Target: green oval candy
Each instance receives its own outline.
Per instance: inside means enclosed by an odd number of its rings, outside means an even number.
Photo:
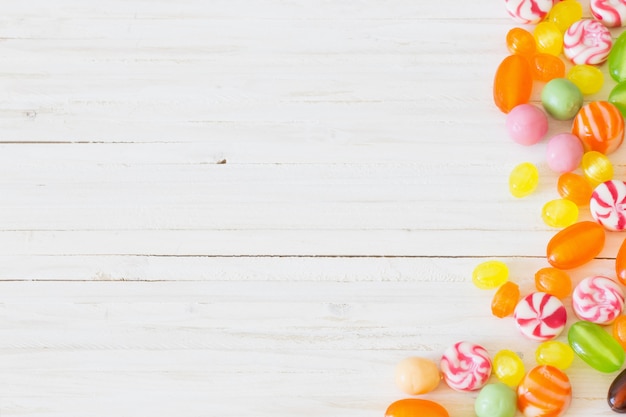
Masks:
[[[571,326],[568,333],[568,342],[576,354],[584,361],[592,367],[599,371],[607,373],[613,372],[618,370],[622,367],[625,357],[624,351],[620,344],[603,328],[597,324],[586,321],[578,321]]]
[[[574,83],[567,79],[563,78],[555,78],[546,83],[541,94],[541,101],[544,108],[553,118],[560,120],[568,120],[574,118],[583,104],[583,95],[579,88]]]
[[[616,106],[620,111],[623,116],[626,117],[626,82],[621,82],[615,86],[610,93],[609,98],[608,96],[608,101]]]
[[[612,78],[619,83],[626,80],[626,32],[622,32],[618,39],[614,43],[608,57],[608,63],[609,73]]]
[[[499,382],[485,385],[481,390],[476,399],[474,404],[475,412],[478,417],[514,417],[517,409],[517,395],[515,391],[503,383]]]

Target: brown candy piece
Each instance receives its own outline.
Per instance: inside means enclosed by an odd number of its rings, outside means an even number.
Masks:
[[[609,388],[607,397],[608,403],[612,410],[613,411],[619,413],[626,413],[626,368],[618,375],[611,384]]]

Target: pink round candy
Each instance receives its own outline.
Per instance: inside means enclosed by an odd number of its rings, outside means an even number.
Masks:
[[[491,374],[492,364],[487,352],[482,346],[468,342],[461,341],[448,348],[444,353],[441,359],[440,368],[446,383],[453,389],[459,391],[471,391],[479,389],[484,386]]]
[[[555,172],[560,173],[570,172],[578,168],[581,162],[584,152],[584,148],[579,138],[573,134],[567,133],[563,133],[554,136],[549,140],[546,149],[546,160],[549,167]]]
[[[553,6],[553,0],[505,0],[505,6],[508,13],[516,22],[523,24],[532,24],[540,22],[547,14]]]
[[[626,0],[590,0],[590,6],[591,12],[595,19],[601,22],[606,26],[612,28],[626,25]]]
[[[518,328],[523,335],[533,340],[544,341],[556,338],[564,329],[567,319],[567,312],[562,302],[555,296],[542,292],[534,292],[520,300],[514,311],[514,319]]]
[[[612,39],[611,34],[606,26],[596,20],[590,19],[583,19],[574,23],[569,27],[564,36],[564,54],[575,64],[589,64],[594,65],[603,63],[607,59],[612,46]]]
[[[603,325],[611,324],[622,312],[624,305],[624,294],[619,284],[607,277],[601,276],[593,276],[584,279],[576,286],[572,294],[572,306],[575,313],[580,319]]]
[[[595,221],[611,231],[621,231],[626,230],[626,183],[619,180],[609,180],[598,185],[593,191],[589,206],[590,212]]]
[[[548,119],[546,115],[542,110],[535,106],[530,104],[520,104],[512,109],[507,115],[505,124],[510,137],[516,142],[522,145],[529,146],[538,143],[544,137],[548,130]]]

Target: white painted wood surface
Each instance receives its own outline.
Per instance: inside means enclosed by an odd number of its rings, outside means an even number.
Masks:
[[[517,146],[505,136],[504,117],[491,102],[492,73],[506,53],[504,35],[514,24],[497,1],[461,1],[111,0],[104,2],[73,0],[3,0],[0,25],[0,416],[382,416],[388,404],[405,396],[392,383],[395,363],[412,354],[438,359],[445,348],[463,338],[482,344],[493,354],[505,347],[521,353],[528,368],[534,364],[534,343],[521,338],[510,319],[496,320],[488,312],[492,292],[474,289],[470,276],[474,265],[486,259],[503,259],[524,292],[532,290],[534,272],[545,265],[545,245],[554,232],[540,221],[541,205],[556,196],[556,177],[544,163],[545,142],[529,149]],[[601,375],[577,360],[569,372],[575,395],[568,416],[610,416],[604,397],[614,375]],[[538,193],[520,201],[508,195],[507,175],[521,161],[537,162],[542,176]],[[426,397],[442,402],[454,417],[473,416],[474,393],[455,393],[443,385]],[[571,273],[575,281],[591,273],[613,274],[613,258],[624,235],[611,234],[601,258]],[[625,178],[624,148],[612,155],[617,177]],[[551,133],[569,129],[569,123],[551,121]],[[606,98],[613,84],[607,77],[606,87],[593,98]]]

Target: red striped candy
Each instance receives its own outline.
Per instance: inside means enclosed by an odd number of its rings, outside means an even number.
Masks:
[[[535,292],[528,295],[521,300],[516,307],[514,313],[514,318],[517,326],[521,333],[529,339],[543,341],[554,339],[563,331],[567,320],[567,312],[562,302],[557,297],[547,293],[541,292]]]

